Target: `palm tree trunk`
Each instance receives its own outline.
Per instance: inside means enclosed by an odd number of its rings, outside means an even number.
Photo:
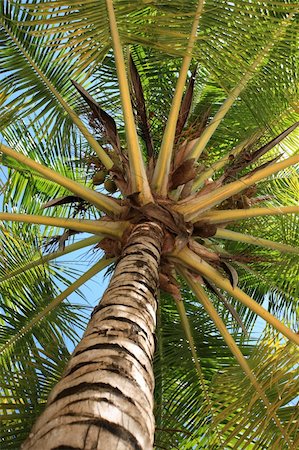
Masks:
[[[22,446],[22,450],[92,450],[109,450],[152,449],[154,433],[153,399],[154,381],[152,362],[154,350],[154,335],[156,320],[158,273],[163,235],[161,227],[153,222],[136,225],[128,240],[110,283],[101,301],[94,311],[83,338],[76,348],[62,378],[50,394],[46,408],[35,424],[28,438]]]

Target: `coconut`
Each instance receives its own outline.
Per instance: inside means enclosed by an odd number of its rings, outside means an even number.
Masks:
[[[109,192],[112,193],[116,192],[117,188],[116,184],[113,180],[108,178],[108,179],[105,180],[104,185],[105,189]]]
[[[107,175],[107,172],[103,170],[96,172],[93,177],[93,184],[95,185],[99,185],[103,183],[104,182]]]

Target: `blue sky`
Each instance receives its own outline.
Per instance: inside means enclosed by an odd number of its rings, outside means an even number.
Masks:
[[[82,304],[89,306],[91,311],[94,308],[101,298],[109,282],[109,276],[104,276],[107,269],[104,269],[102,272],[95,276],[83,285],[80,289],[81,296],[75,292],[68,297],[68,299],[71,303]],[[95,253],[92,247],[87,247],[83,249],[61,257],[55,260],[55,264],[61,264],[65,267],[75,268],[80,272],[84,272],[98,260],[102,256],[100,252]],[[7,173],[6,168],[0,165],[0,190],[6,180],[6,175]],[[73,352],[73,344],[68,340],[68,346],[70,351]],[[75,241],[91,235],[80,235],[80,239],[75,237]],[[62,291],[65,290],[65,286],[61,283],[59,285]],[[1,209],[3,197],[0,193],[0,197]],[[82,330],[77,329],[78,334],[82,335]],[[68,245],[69,241],[65,244]],[[79,274],[77,278],[81,275]]]
[[[104,276],[107,269],[104,269],[103,271],[95,276],[82,286],[79,291],[84,295],[84,300],[78,293],[74,293],[69,296],[68,299],[71,303],[85,304],[91,307],[91,311],[97,304],[101,298],[109,282],[109,276]],[[95,256],[92,247],[87,248],[74,252],[65,256],[61,257],[54,262],[61,263],[66,266],[74,267],[82,272],[87,270],[95,261]],[[71,352],[73,349],[73,344],[68,340],[68,347]],[[78,334],[82,335],[82,330],[77,329]]]

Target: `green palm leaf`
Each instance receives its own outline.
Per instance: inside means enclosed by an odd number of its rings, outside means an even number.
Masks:
[[[153,382],[151,372],[154,347],[155,311],[158,306],[157,340],[154,358],[155,382],[156,448],[295,449],[298,442],[296,402],[298,387],[296,347],[299,291],[298,206],[298,3],[288,0],[265,2],[258,0],[155,1],[95,0],[82,1],[6,0],[1,3],[0,28],[1,164],[4,168],[1,180],[0,277],[0,334],[2,435],[0,443],[7,449],[19,449],[58,380],[47,406],[24,448],[42,448],[43,420],[77,392],[78,396],[71,406],[74,444],[61,442],[69,433],[57,433],[48,440],[58,448],[83,448],[81,430],[88,425],[84,442],[94,439],[98,425],[107,437],[141,448],[152,447],[154,424],[150,407]],[[92,312],[92,319],[64,374],[64,366],[86,323],[84,298],[75,306],[66,298],[111,261],[115,261],[107,273],[116,273],[102,302]],[[62,256],[95,245],[92,268],[83,265],[77,270],[77,253],[72,256],[74,265]],[[100,405],[101,415],[94,418],[89,407],[76,423],[76,403],[87,400]],[[115,414],[117,400],[125,395],[121,419]],[[268,324],[259,339],[256,331],[263,327],[260,317]],[[150,226],[137,244],[138,232]],[[162,292],[157,306],[156,285]],[[91,387],[95,398],[88,398],[87,390]],[[63,424],[65,413],[60,409],[58,413]],[[142,300],[148,300],[142,313]]]
[[[78,333],[87,316],[83,306],[73,304],[68,301],[56,308],[54,312],[48,315],[25,335],[19,333],[36,313],[47,306],[50,298],[56,295],[62,285],[69,285],[71,281],[70,275],[74,276],[75,271],[67,268],[43,265],[20,273],[14,279],[13,286],[3,279],[6,272],[12,269],[16,270],[25,260],[29,261],[34,257],[41,242],[37,229],[33,227],[14,226],[10,229],[1,229],[1,277],[0,290],[1,306],[0,323],[1,369],[0,373],[1,381],[0,401],[1,405],[1,441],[4,448],[17,449],[28,433],[32,424],[43,406],[50,391],[59,378],[70,354],[68,348],[69,343],[76,343],[78,339]],[[14,345],[8,347],[7,343],[14,339]]]

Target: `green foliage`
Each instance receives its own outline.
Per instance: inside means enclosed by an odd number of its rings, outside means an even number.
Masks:
[[[86,186],[92,187],[92,177],[98,168],[90,158],[96,158],[94,151],[75,125],[73,118],[63,101],[75,112],[111,157],[113,152],[102,127],[93,128],[91,112],[70,81],[79,82],[116,122],[125,162],[127,145],[117,76],[105,1],[29,0],[2,0],[1,5],[0,28],[0,77],[1,139],[19,152]],[[245,337],[215,292],[205,290],[246,358],[253,372],[273,406],[270,415],[265,413],[265,406],[236,362],[217,328],[192,293],[183,284],[182,293],[200,367],[196,366],[173,299],[162,293],[158,321],[155,375],[156,448],[202,449],[227,448],[254,449],[287,448],[273,419],[275,413],[293,441],[298,441],[298,414],[293,403],[298,391],[297,356],[295,348],[268,329],[258,341],[256,336],[257,316],[224,292],[225,299],[234,306],[249,333]],[[254,0],[205,0],[187,83],[197,67],[193,99],[187,124],[173,147],[176,153],[183,143],[199,137],[235,87],[242,86],[243,74],[250,73],[250,79],[210,139],[197,166],[198,174],[202,173],[246,139],[256,135],[245,151],[254,152],[298,120],[298,2],[291,0],[266,1]],[[59,379],[69,356],[69,348],[77,342],[78,334],[86,320],[84,304],[72,305],[68,300],[58,306],[22,335],[23,328],[58,295],[62,286],[69,286],[78,272],[73,268],[51,262],[31,268],[10,279],[4,278],[12,271],[41,256],[43,237],[54,238],[58,230],[13,224],[9,226],[0,224],[0,386],[3,431],[0,442],[4,449],[18,449],[45,403],[50,390]],[[114,6],[127,66],[131,54],[140,77],[156,155],[158,154],[182,60],[185,54],[197,1],[173,0],[142,0],[137,2],[114,0]],[[202,245],[230,258],[230,264],[238,271],[240,287],[284,322],[294,328],[298,319],[299,275],[298,255],[285,254],[276,250],[211,237],[199,239]],[[47,208],[41,207],[50,200],[70,194],[66,189],[46,179],[3,153],[0,157],[8,180],[2,188],[3,211],[53,216],[99,219],[103,213],[90,205],[80,210],[73,203]],[[228,229],[298,247],[298,215],[260,217],[229,224]],[[298,168],[289,168],[257,184],[254,198],[259,198],[257,206],[298,206]],[[299,154],[297,130],[263,157],[234,175],[239,179],[275,157]],[[232,158],[213,174],[214,181],[225,175],[234,162]],[[242,195],[227,199],[219,208],[235,207],[237,202],[249,200]],[[257,57],[261,60],[257,68],[251,69]],[[146,161],[145,143],[139,138]],[[106,193],[102,185],[96,190]]]
[[[1,226],[0,237],[1,246],[0,287],[0,297],[1,301],[0,314],[0,352],[1,368],[0,372],[1,433],[1,445],[6,449],[18,448],[26,436],[44,404],[51,389],[59,379],[70,355],[68,349],[69,345],[73,346],[78,341],[78,334],[87,318],[84,305],[74,305],[67,301],[48,314],[44,319],[33,326],[27,334],[21,332],[33,318],[48,305],[49,301],[56,296],[62,286],[71,284],[76,271],[54,265],[42,265],[21,273],[10,281],[5,279],[6,275],[26,262],[33,260],[41,254],[42,237],[36,227],[20,225],[14,225],[10,228]]]

